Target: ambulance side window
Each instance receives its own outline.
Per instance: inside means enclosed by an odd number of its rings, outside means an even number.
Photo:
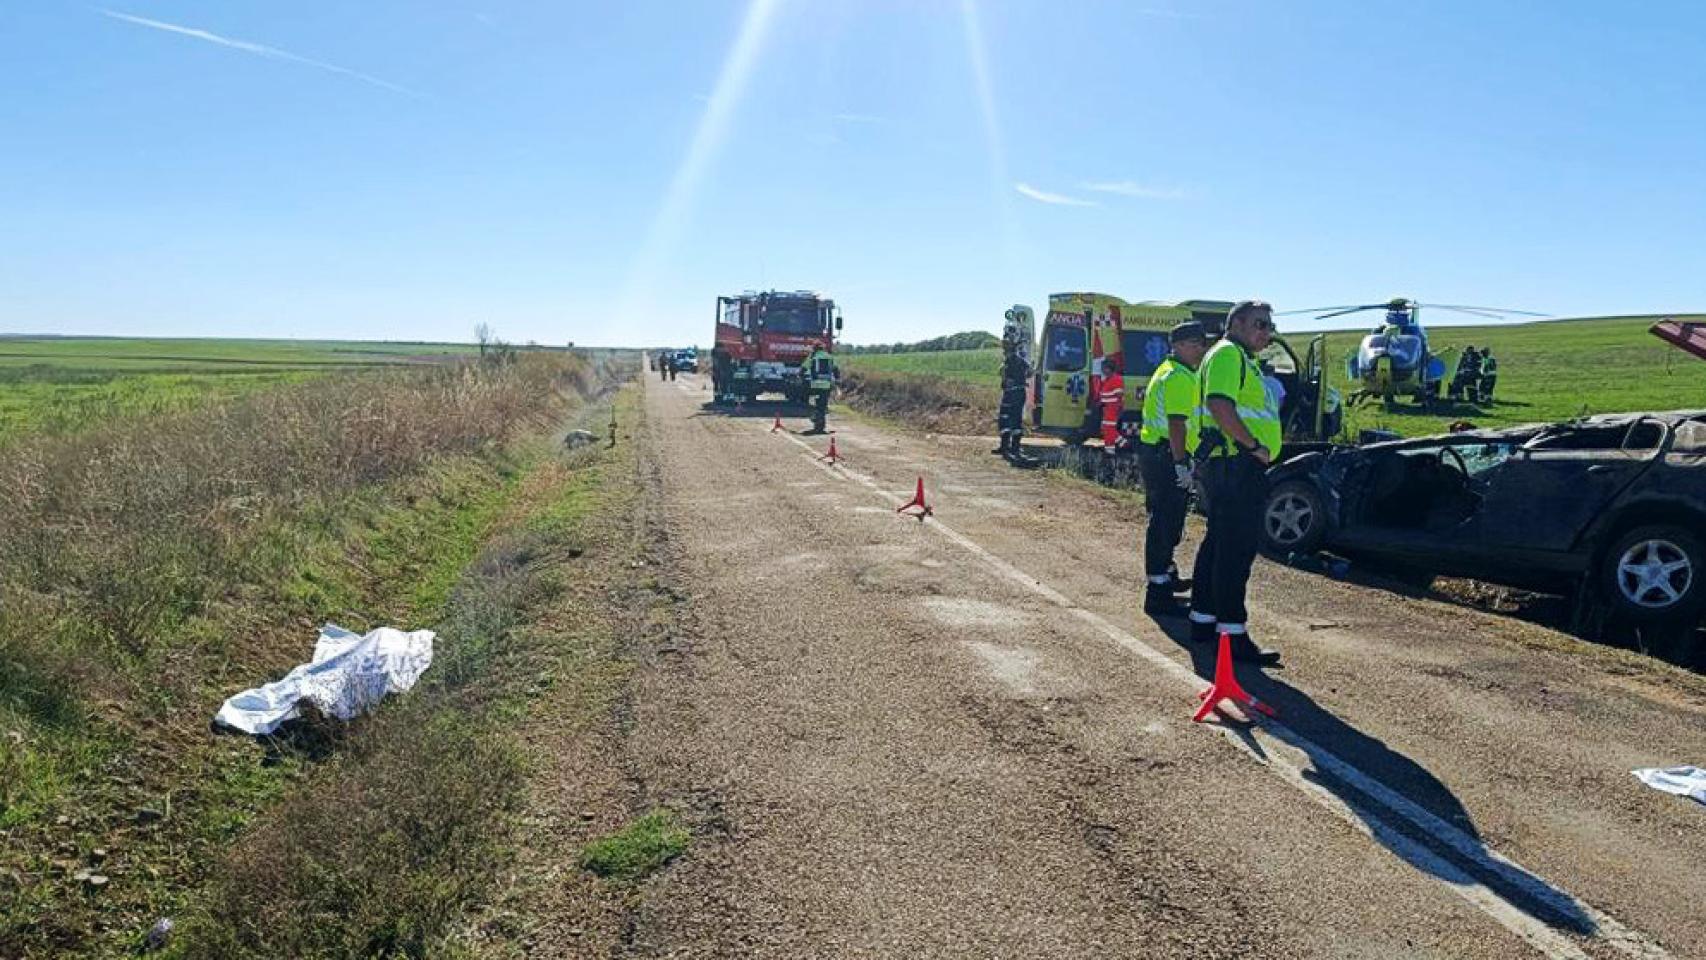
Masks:
[[[1084,368],[1087,348],[1086,332],[1082,327],[1053,326],[1048,329],[1044,350],[1045,370],[1052,372],[1078,372]]]
[[[1124,331],[1121,335],[1121,348],[1124,361],[1122,374],[1129,376],[1150,377],[1170,352],[1169,335],[1164,331]]]

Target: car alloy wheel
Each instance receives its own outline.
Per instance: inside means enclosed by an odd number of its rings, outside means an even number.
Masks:
[[[1630,545],[1619,558],[1616,573],[1618,588],[1629,603],[1650,610],[1661,610],[1675,605],[1688,595],[1694,579],[1693,565],[1688,555],[1679,545],[1664,539],[1645,539]]]
[[[1280,547],[1292,547],[1304,540],[1315,521],[1315,507],[1309,500],[1298,492],[1286,490],[1279,492],[1270,500],[1265,520],[1271,542]]]

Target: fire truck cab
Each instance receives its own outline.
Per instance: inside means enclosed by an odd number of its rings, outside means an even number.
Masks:
[[[833,301],[811,292],[750,292],[717,298],[715,340],[712,356],[713,387],[718,401],[751,400],[768,393],[782,394],[791,402],[806,402],[812,387],[801,366],[817,342],[832,353],[834,337],[842,328],[843,318]]]

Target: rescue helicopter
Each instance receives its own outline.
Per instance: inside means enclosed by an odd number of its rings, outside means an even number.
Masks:
[[[1383,321],[1360,341],[1359,347],[1347,359],[1347,378],[1362,385],[1350,395],[1351,402],[1379,396],[1389,408],[1402,396],[1429,408],[1439,400],[1447,374],[1447,361],[1430,349],[1427,332],[1418,319],[1423,307],[1497,320],[1515,316],[1541,317],[1545,314],[1519,310],[1458,305],[1424,304],[1401,296],[1383,303],[1312,308],[1284,312],[1278,315],[1314,314],[1314,319],[1322,320],[1374,310],[1384,311]]]

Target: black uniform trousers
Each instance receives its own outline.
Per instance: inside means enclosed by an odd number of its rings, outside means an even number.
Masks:
[[[1023,412],[1026,390],[1024,382],[1004,386],[998,412],[998,430],[1002,435],[1023,430]]]
[[[1173,567],[1174,553],[1181,538],[1188,508],[1188,491],[1179,488],[1169,446],[1164,442],[1159,444],[1142,444],[1138,454],[1148,519],[1145,537],[1145,569],[1147,577],[1166,576]]]
[[[1259,548],[1261,513],[1266,492],[1265,468],[1251,455],[1241,455],[1211,458],[1203,463],[1201,476],[1206,495],[1207,533],[1197,554],[1193,572],[1192,612],[1213,616],[1221,624],[1246,624],[1248,616],[1245,603],[1248,579]]]

